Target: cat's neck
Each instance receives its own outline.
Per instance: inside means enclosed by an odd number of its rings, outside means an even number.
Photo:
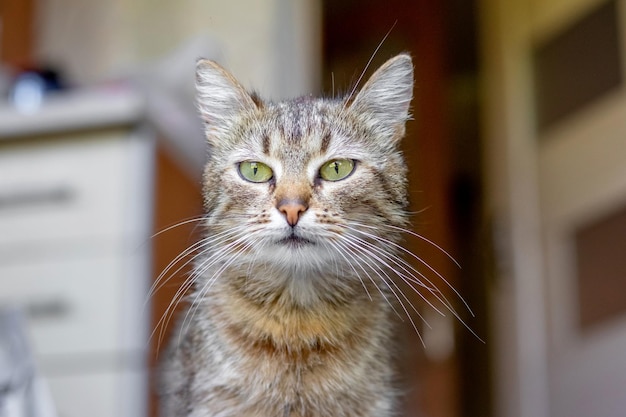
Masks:
[[[372,337],[368,332],[379,332],[381,327],[391,327],[389,321],[389,304],[382,294],[374,289],[365,292],[363,288],[352,289],[347,286],[340,290],[322,292],[316,285],[327,285],[332,281],[340,287],[341,276],[303,276],[291,276],[283,281],[289,285],[268,285],[268,279],[280,283],[284,277],[272,277],[265,275],[263,280],[255,281],[254,277],[239,275],[222,280],[211,297],[212,313],[222,316],[217,321],[224,324],[223,329],[241,342],[240,346],[262,346],[266,349],[297,351],[352,345],[356,340]],[[309,294],[333,294],[332,299]],[[296,282],[316,279],[321,282]],[[299,288],[292,287],[299,284]]]
[[[206,271],[197,286],[200,290],[206,284],[206,280],[215,282],[209,285],[214,289],[210,292],[219,297],[221,292],[235,293],[244,298],[260,305],[274,303],[290,308],[300,308],[307,310],[323,308],[327,305],[338,305],[351,303],[358,299],[366,299],[370,301],[382,295],[381,291],[387,291],[368,277],[362,277],[355,273],[355,269],[320,265],[315,266],[292,263],[291,267],[258,262],[249,263],[245,261],[225,267],[218,265]]]

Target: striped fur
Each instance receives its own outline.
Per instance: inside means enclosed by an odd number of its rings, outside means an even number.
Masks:
[[[401,54],[382,65],[356,95],[338,99],[304,97],[277,103],[265,102],[246,92],[230,74],[212,61],[200,60],[197,67],[198,105],[211,151],[204,175],[204,189],[206,237],[196,246],[195,270],[188,282],[192,287],[189,311],[182,317],[163,364],[161,395],[162,417],[383,417],[396,415],[398,396],[392,363],[393,301],[402,301],[390,277],[410,273],[397,255],[398,229],[406,226],[406,167],[397,146],[405,131],[413,85],[413,68],[409,55]],[[320,179],[320,166],[333,159],[354,159],[356,169],[340,182]],[[247,182],[237,170],[242,161],[260,161],[273,169],[273,179],[262,183]],[[280,204],[296,200],[304,210],[299,211],[296,226],[290,226]]]

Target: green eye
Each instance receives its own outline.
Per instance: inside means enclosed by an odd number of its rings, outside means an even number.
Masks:
[[[256,183],[261,183],[269,181],[273,176],[273,172],[271,168],[265,164],[260,162],[250,161],[244,161],[239,164],[239,173],[245,180]]]
[[[326,162],[320,169],[320,175],[322,179],[329,181],[337,181],[342,180],[349,176],[353,171],[355,166],[355,162],[350,159],[337,159]]]

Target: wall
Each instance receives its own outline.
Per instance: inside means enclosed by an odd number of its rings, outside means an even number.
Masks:
[[[41,61],[59,65],[79,84],[91,83],[107,78],[131,73],[141,66],[165,56],[186,43],[193,52],[220,60],[246,85],[275,98],[317,92],[319,84],[320,14],[318,1],[260,0],[234,0],[226,2],[218,0],[113,0],[109,1],[87,0],[39,0],[36,19],[37,28],[35,54]],[[193,54],[188,60],[197,59]]]

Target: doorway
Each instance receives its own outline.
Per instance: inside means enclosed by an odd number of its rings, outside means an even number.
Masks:
[[[487,302],[486,254],[481,224],[481,169],[478,104],[475,2],[462,0],[392,0],[385,2],[370,0],[325,0],[323,4],[323,83],[326,94],[339,95],[348,91],[358,79],[365,64],[372,58],[364,79],[392,55],[407,51],[413,56],[416,78],[412,108],[413,120],[408,123],[403,149],[409,168],[410,193],[413,230],[443,248],[460,264],[460,268],[435,246],[410,236],[406,239],[406,247],[425,260],[460,293],[472,310],[473,316],[452,289],[440,280],[437,284],[459,313],[461,321],[450,317],[442,318],[424,306],[423,311],[433,329],[420,329],[425,340],[424,347],[412,328],[407,324],[402,367],[410,387],[403,416],[458,417],[464,416],[489,417],[491,413]],[[381,48],[373,55],[379,43]]]

